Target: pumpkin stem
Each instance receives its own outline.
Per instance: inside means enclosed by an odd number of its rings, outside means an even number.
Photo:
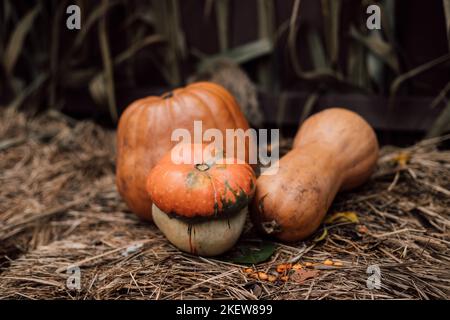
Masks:
[[[210,167],[209,165],[205,163],[200,163],[202,164],[197,164],[196,163],[195,168],[198,170],[203,172],[208,170]]]
[[[173,95],[174,95],[172,91],[169,92],[162,95],[163,100],[164,99],[167,99],[173,97]]]

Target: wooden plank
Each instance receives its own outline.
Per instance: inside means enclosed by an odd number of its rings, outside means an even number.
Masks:
[[[419,131],[423,132],[428,130],[437,116],[444,107],[443,102],[434,108],[430,108],[432,97],[397,97],[394,106],[389,109],[389,98],[381,96],[370,96],[358,94],[328,94],[320,96],[313,109],[313,113],[332,107],[343,107],[356,112],[362,116],[377,130],[412,131]],[[309,93],[300,93],[293,92],[284,94],[286,98],[284,114],[279,125],[298,125],[302,110]],[[280,106],[280,96],[272,96],[262,93],[259,98],[261,106],[264,112],[267,123],[276,124],[279,118]]]
[[[312,111],[314,113],[330,107],[344,107],[354,111],[362,116],[378,131],[400,131],[419,133],[425,133],[444,107],[444,102],[434,108],[429,108],[433,97],[398,97],[393,108],[389,109],[389,101],[387,97],[379,96],[370,96],[358,94],[325,94],[320,96]],[[310,93],[304,92],[289,92],[283,93],[283,99],[281,95],[272,95],[262,92],[259,96],[260,105],[264,113],[267,126],[272,127],[290,127],[298,125],[303,106]],[[92,116],[105,121],[109,119],[107,107],[96,106],[90,97],[84,92],[78,91],[66,96],[66,104],[63,111],[69,114],[82,118]],[[152,95],[159,95],[170,90],[170,88],[156,87],[158,88],[118,88],[117,93],[118,108],[120,113],[132,102],[137,99]],[[280,107],[280,102],[285,98],[285,108],[283,112],[283,116],[279,119]],[[281,120],[279,124],[277,119]]]

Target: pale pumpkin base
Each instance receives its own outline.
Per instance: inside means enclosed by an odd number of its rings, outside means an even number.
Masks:
[[[248,211],[247,206],[238,213],[229,218],[219,219],[215,219],[208,221],[193,223],[189,223],[183,220],[169,217],[166,213],[161,211],[154,203],[152,207],[153,221],[171,243],[181,250],[189,253],[204,256],[214,256],[222,254],[232,248],[239,238],[242,233]]]

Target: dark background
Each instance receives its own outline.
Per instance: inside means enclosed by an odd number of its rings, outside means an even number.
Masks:
[[[265,126],[282,128],[286,136],[292,135],[298,125],[308,114],[332,106],[348,107],[363,115],[377,130],[382,143],[407,144],[426,136],[434,136],[449,131],[450,107],[448,102],[449,80],[449,38],[447,33],[450,19],[445,13],[445,0],[386,0],[382,1],[336,0],[277,1],[273,0],[240,0],[56,1],[3,0],[0,6],[1,48],[0,101],[2,105],[25,110],[33,114],[50,108],[59,110],[75,118],[91,118],[108,126],[115,126],[118,116],[132,100],[145,96],[160,93],[185,84],[191,76],[205,69],[218,59],[229,59],[239,65],[256,85],[260,107],[264,112]],[[380,5],[382,12],[382,28],[378,33],[366,29],[366,7],[371,4]],[[67,30],[65,9],[72,3],[81,6],[81,30]],[[111,74],[110,81],[100,75]],[[33,19],[27,21],[34,11]]]

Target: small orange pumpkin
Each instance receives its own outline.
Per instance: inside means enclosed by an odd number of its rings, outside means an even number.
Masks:
[[[250,165],[237,163],[237,159],[225,158],[220,150],[214,149],[210,152],[203,154],[206,146],[193,144],[186,147],[191,149],[190,161],[181,163],[180,159],[175,159],[179,154],[175,152],[169,152],[151,171],[147,180],[147,190],[153,202],[152,212],[154,221],[159,228],[172,243],[182,250],[194,254],[209,256],[223,253],[234,245],[242,231],[248,210],[248,205],[252,198],[255,191],[256,177]]]

